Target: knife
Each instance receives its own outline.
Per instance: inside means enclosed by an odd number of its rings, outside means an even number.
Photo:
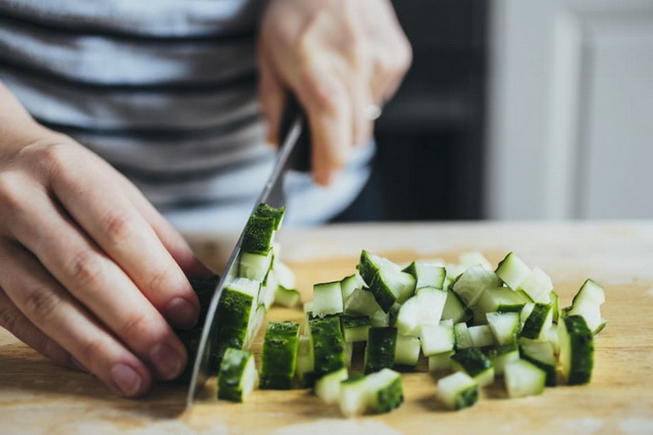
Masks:
[[[295,97],[289,96],[284,112],[280,130],[282,139],[272,171],[249,215],[251,217],[259,203],[265,203],[273,207],[285,206],[284,181],[287,170],[292,169],[300,171],[308,171],[310,167],[310,149],[306,119]],[[207,314],[202,329],[201,337],[193,365],[190,383],[186,399],[186,407],[190,406],[196,398],[210,376],[209,369],[209,360],[214,342],[209,338],[214,336],[217,322],[215,316],[219,300],[225,285],[235,278],[238,258],[240,253],[244,231],[241,231],[239,238],[227,262],[223,273],[212,296]]]

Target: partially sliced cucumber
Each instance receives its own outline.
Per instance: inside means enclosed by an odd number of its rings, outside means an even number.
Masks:
[[[276,230],[276,220],[272,217],[253,215],[249,219],[244,230],[244,234],[241,247],[241,252],[253,253],[256,254],[267,255],[271,250],[275,232]]]
[[[244,252],[239,256],[238,271],[238,276],[254,280],[263,281],[271,267],[272,263],[273,253],[271,250],[264,254]]]
[[[448,408],[457,410],[472,406],[477,402],[479,395],[479,388],[474,379],[464,372],[458,372],[437,380],[437,396]]]
[[[453,290],[461,299],[466,306],[471,307],[476,303],[486,289],[498,287],[499,283],[497,276],[494,272],[488,271],[478,264],[467,269],[455,282],[452,286]]]
[[[428,356],[428,368],[429,372],[434,373],[451,370],[452,366],[450,357],[455,353],[452,351],[448,351]]]
[[[555,386],[557,373],[556,372],[557,361],[556,361],[552,345],[549,342],[544,341],[540,342],[530,342],[521,344],[520,352],[521,358],[534,364],[546,373],[546,386]]]
[[[553,316],[551,306],[551,304],[535,303],[531,312],[527,317],[520,333],[520,337],[534,340],[537,339],[545,339],[545,334],[551,326]]]
[[[384,368],[389,368],[393,366],[394,362],[397,337],[397,329],[390,327],[373,327],[369,329],[368,340],[366,347],[364,365],[366,373],[376,372]]]
[[[420,338],[409,336],[397,335],[395,348],[394,363],[395,366],[413,367],[417,365],[420,353]]]
[[[387,312],[396,301],[401,303],[410,297],[414,293],[415,287],[415,278],[411,275],[401,271],[398,265],[384,258],[369,253],[363,249],[361,254],[360,261],[357,267],[361,276],[375,297],[376,300],[383,310]]]
[[[312,313],[319,316],[342,313],[343,311],[343,302],[340,281],[333,282],[315,284],[313,288],[314,292],[313,306]]]
[[[463,349],[473,347],[474,345],[473,341],[466,323],[462,322],[454,325],[455,349]]]
[[[360,288],[353,291],[345,301],[344,308],[344,313],[351,315],[356,315],[371,316],[376,313],[383,310],[378,304],[372,292],[365,288]]]
[[[345,341],[349,343],[363,341],[367,341],[369,328],[370,328],[371,324],[369,317],[363,316],[355,316],[343,315],[341,318]]]
[[[492,329],[487,325],[478,325],[476,326],[468,327],[468,331],[472,341],[474,347],[478,348],[495,345],[496,343]]]
[[[258,381],[258,377],[253,356],[250,352],[232,348],[228,348],[225,352],[221,362],[220,369],[217,380],[218,384],[218,398],[238,402],[244,402],[254,389]]]
[[[547,304],[551,303],[551,293],[553,286],[551,279],[542,269],[535,267],[532,270],[519,286],[519,290],[523,291],[535,302]]]
[[[270,218],[273,220],[274,224],[273,226],[274,230],[279,230],[283,221],[285,214],[286,208],[284,207],[275,208],[261,202],[257,207],[254,214],[258,216]]]
[[[472,314],[470,310],[465,306],[457,295],[452,290],[448,290],[445,304],[443,308],[441,320],[451,320],[455,323],[464,322],[470,319]]]
[[[421,342],[423,354],[428,356],[454,350],[455,341],[453,323],[450,319],[446,321],[442,321],[437,325],[428,325],[421,328]]]
[[[583,316],[573,315],[562,317],[558,325],[558,329],[560,345],[560,352],[559,359],[561,363],[562,372],[567,384],[571,385],[584,384],[588,383],[591,378],[593,368],[594,350],[593,336]]]
[[[278,285],[275,294],[274,303],[278,305],[291,308],[297,306],[300,301],[300,295],[299,291],[295,289],[287,288],[281,285]]]
[[[281,322],[269,322],[263,345],[261,375],[261,389],[289,389],[291,388],[296,369],[297,354],[299,338],[299,324],[295,322],[285,321]]]
[[[491,361],[495,371],[495,375],[499,376],[504,374],[505,366],[509,363],[518,360],[520,357],[519,350],[517,344],[514,342],[508,344],[496,346],[486,351],[486,355]]]
[[[396,324],[400,334],[407,335],[419,336],[421,328],[428,325],[437,325],[440,320],[447,296],[446,292],[429,287],[425,287],[418,290],[417,294],[406,301],[399,310]]]
[[[346,277],[341,280],[342,300],[346,301],[349,296],[357,289],[360,289],[364,287],[365,283],[361,277],[358,273]]]
[[[231,347],[242,350],[246,342],[250,325],[250,321],[256,310],[256,300],[260,285],[257,281],[249,280],[245,278],[237,278],[226,285],[221,296],[216,312],[216,318],[220,319],[216,333],[216,357],[219,361],[226,350]]]
[[[348,372],[346,368],[342,368],[334,372],[325,375],[316,381],[315,386],[315,393],[321,400],[328,404],[337,403],[340,396],[341,382],[348,378]]]
[[[516,255],[511,251],[498,265],[495,273],[501,280],[513,290],[517,290],[519,287],[525,280],[531,272],[530,268]]]
[[[484,355],[478,348],[459,349],[451,357],[453,367],[457,370],[461,370],[465,372],[474,379],[479,386],[485,386],[493,382],[494,378],[494,369],[489,358]]]
[[[545,372],[533,364],[525,360],[521,359],[505,365],[504,378],[509,397],[516,398],[541,394],[544,390],[546,378]]]
[[[345,343],[341,328],[341,323],[340,316],[335,315],[322,318],[317,317],[309,319],[309,328],[313,344],[315,365],[314,370],[317,378],[347,366],[345,351]]]
[[[519,313],[511,312],[502,313],[494,312],[486,313],[488,324],[498,344],[503,345],[515,342],[520,329],[520,318]]]
[[[415,278],[416,282],[415,288],[419,289],[423,287],[430,287],[442,290],[446,276],[446,270],[442,266],[422,261],[415,261],[406,267],[403,271],[410,274]]]

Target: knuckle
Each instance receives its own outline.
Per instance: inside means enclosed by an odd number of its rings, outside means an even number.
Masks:
[[[342,97],[342,92],[340,86],[337,86],[332,79],[328,78],[323,74],[316,73],[314,68],[304,68],[300,73],[300,86],[309,101],[309,104],[319,111],[325,113],[335,113],[339,106],[338,102]]]
[[[14,307],[8,306],[0,306],[0,326],[10,331],[14,332],[16,327],[19,320],[20,314]]]
[[[68,266],[68,273],[73,280],[78,284],[84,287],[94,284],[98,279],[102,271],[102,265],[96,254],[92,251],[88,250],[84,250],[74,255]]]
[[[104,219],[103,226],[109,245],[113,247],[116,247],[120,246],[131,239],[134,235],[133,225],[132,220],[121,214],[109,213]]]
[[[101,340],[96,338],[97,339],[90,339],[82,343],[79,353],[79,358],[82,363],[86,363],[96,361],[100,358],[99,357],[105,354],[107,349],[105,342]]]
[[[119,328],[118,334],[122,337],[148,337],[151,333],[151,321],[150,317],[142,313],[133,313],[126,318],[122,323]]]
[[[154,294],[161,293],[161,291],[164,287],[168,287],[168,283],[170,282],[171,278],[171,273],[172,269],[164,269],[154,273],[152,277],[150,278],[148,286],[149,286],[150,293]]]
[[[25,310],[40,321],[46,323],[52,316],[61,302],[59,297],[49,288],[37,288],[29,291],[25,300]]]
[[[25,182],[17,173],[6,171],[0,175],[0,203],[3,208],[14,211],[22,209],[23,205],[23,190]]]

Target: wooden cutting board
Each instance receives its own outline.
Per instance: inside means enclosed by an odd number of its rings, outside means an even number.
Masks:
[[[183,387],[159,386],[144,400],[127,400],[114,396],[89,375],[56,367],[0,330],[0,433],[81,433],[212,433],[346,434],[373,433],[377,435],[396,433],[553,433],[653,433],[653,245],[653,221],[602,223],[512,224],[504,223],[353,225],[284,232],[282,257],[295,269],[304,299],[310,295],[312,283],[338,279],[351,272],[362,247],[399,261],[437,257],[454,262],[461,251],[480,250],[494,263],[512,249],[530,264],[540,266],[551,275],[565,304],[587,276],[604,284],[608,299],[602,310],[610,323],[596,340],[595,369],[591,385],[549,388],[540,396],[508,401],[501,381],[486,389],[476,407],[459,412],[446,411],[434,398],[436,380],[427,373],[404,374],[405,404],[390,414],[347,420],[341,418],[336,406],[326,406],[306,390],[280,391],[256,391],[245,405],[214,401],[213,383],[205,394],[207,401],[185,411],[180,406],[185,393]],[[219,265],[229,237],[203,234],[190,237],[202,256],[215,265]],[[270,319],[302,320],[301,310],[273,309]],[[260,351],[260,338],[254,349]]]

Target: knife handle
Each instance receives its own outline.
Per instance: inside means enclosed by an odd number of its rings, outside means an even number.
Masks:
[[[301,123],[301,132],[299,137],[288,160],[288,168],[302,172],[310,172],[311,168],[311,154],[310,133],[306,115],[303,109],[294,95],[289,93],[286,100],[286,104],[282,118],[280,132],[280,143],[284,143],[287,136],[294,121],[298,119]]]

